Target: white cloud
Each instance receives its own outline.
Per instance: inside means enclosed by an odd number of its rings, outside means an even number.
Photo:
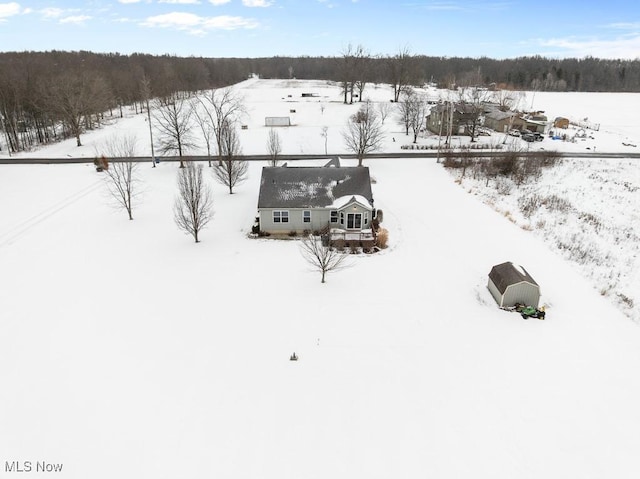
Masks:
[[[225,4],[230,2],[232,0],[208,0],[211,5],[217,6]]]
[[[452,11],[450,10],[463,10],[462,6],[456,3],[448,2],[434,2],[434,3],[426,5],[426,8],[429,10]]]
[[[83,15],[75,15],[77,16],[73,16],[65,17],[60,19],[59,23],[64,24],[70,24],[83,25],[86,21],[91,19],[92,17],[91,16]]]
[[[193,35],[201,36],[205,35],[207,31],[214,30],[250,29],[255,28],[259,25],[255,20],[242,17],[226,16],[202,17],[191,13],[179,12],[172,13],[148,17],[141,25],[149,27],[168,28],[187,32]]]
[[[142,23],[144,26],[159,27],[170,27],[179,29],[183,29],[197,26],[197,25],[201,24],[201,17],[194,14],[181,12],[175,12],[166,14],[149,17]]]
[[[124,4],[132,4],[139,3],[142,1],[140,0],[118,0],[119,3]]]
[[[257,27],[258,23],[254,20],[241,17],[227,16],[223,16],[209,17],[204,24],[207,28],[214,29],[221,29],[230,30],[243,28],[248,29],[252,29]]]
[[[20,4],[13,2],[4,4],[0,3],[0,22],[9,17],[19,14],[21,11]]]
[[[572,57],[581,58],[589,56],[599,58],[618,59],[636,59],[640,58],[640,33],[609,40],[594,39],[586,40],[581,40],[573,38],[559,38],[555,39],[541,40],[540,44],[545,47],[551,47],[560,50],[554,53],[562,57]]]
[[[159,0],[158,4],[159,3],[174,4],[200,4],[200,0]]]
[[[45,18],[49,19],[53,19],[61,17],[64,13],[64,10],[59,8],[49,7],[50,8],[46,8],[39,10],[39,13],[42,14]]]
[[[266,7],[271,6],[273,2],[269,0],[242,0],[243,5],[246,7]]]
[[[619,23],[614,23],[606,25],[605,24],[605,28],[609,28],[621,30],[640,30],[640,22],[621,22]]]

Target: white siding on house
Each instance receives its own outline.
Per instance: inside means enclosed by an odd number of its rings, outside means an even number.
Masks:
[[[260,225],[260,230],[274,234],[281,233],[287,233],[294,231],[300,233],[306,230],[317,231],[328,226],[330,219],[330,210],[307,208],[305,209],[290,209],[286,210],[278,209],[265,209],[259,211]],[[273,211],[287,211],[289,221],[286,223],[281,222],[277,223],[273,221]],[[304,212],[309,210],[311,222],[304,222]]]

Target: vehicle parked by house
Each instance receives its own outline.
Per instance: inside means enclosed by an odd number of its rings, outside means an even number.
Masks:
[[[536,140],[535,136],[531,133],[526,133],[521,136],[521,137],[524,141],[531,142],[537,141]]]
[[[516,137],[520,137],[521,135],[520,131],[516,129],[512,129],[508,131],[508,135]]]

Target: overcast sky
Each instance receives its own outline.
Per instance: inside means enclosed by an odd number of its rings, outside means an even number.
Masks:
[[[535,55],[558,58],[593,56],[603,58],[640,59],[640,3],[635,0],[559,0],[555,1],[413,0],[160,0],[22,1],[4,3],[0,0],[0,51],[86,50],[96,52],[142,53],[213,57],[310,56],[338,56],[349,44],[363,46],[370,54],[392,55],[405,47],[413,54],[502,58]]]

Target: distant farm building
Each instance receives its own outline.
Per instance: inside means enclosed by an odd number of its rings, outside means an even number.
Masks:
[[[265,126],[272,127],[286,127],[291,126],[291,124],[290,117],[286,116],[287,117],[265,117]]]
[[[522,266],[515,265],[511,262],[507,262],[494,266],[489,273],[488,288],[494,298],[500,307],[511,307],[520,304],[537,308],[540,300],[540,287],[536,282]]]
[[[560,117],[556,117],[553,126],[556,128],[561,128],[566,129],[569,127],[570,121],[568,118]]]
[[[485,114],[484,126],[498,132],[506,132],[509,130],[515,128],[520,130],[523,124],[517,112],[511,111],[502,111],[496,108],[491,110]]]
[[[526,115],[523,119],[525,123],[525,128],[533,132],[542,133],[540,134],[546,133],[549,127],[549,122],[546,115],[543,114],[543,112],[535,112]]]
[[[454,135],[461,135],[468,134],[468,125],[474,123],[478,116],[478,112],[475,106],[464,102],[443,102],[432,107],[430,113],[427,117],[426,127],[430,131],[436,134],[445,134],[450,131]]]

